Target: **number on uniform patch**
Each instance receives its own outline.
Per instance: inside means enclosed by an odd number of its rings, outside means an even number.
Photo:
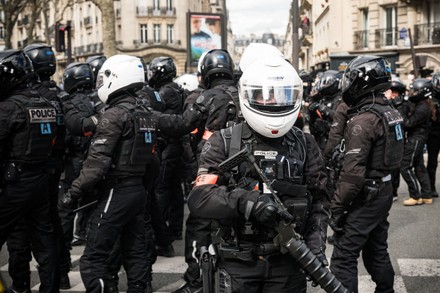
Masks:
[[[399,141],[403,139],[403,135],[402,131],[401,126],[400,124],[396,124],[395,126],[396,136],[396,140]]]
[[[145,138],[145,142],[148,143],[152,143],[152,134],[149,132],[145,132],[144,134]]]

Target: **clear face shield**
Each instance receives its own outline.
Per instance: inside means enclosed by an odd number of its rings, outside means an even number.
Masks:
[[[241,89],[244,99],[248,100],[250,106],[263,112],[270,113],[274,112],[277,113],[282,113],[290,111],[294,109],[298,106],[300,102],[299,93],[299,89],[293,86],[262,86],[248,85],[244,84]]]

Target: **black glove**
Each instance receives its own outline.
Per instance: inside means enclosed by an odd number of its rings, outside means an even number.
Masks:
[[[343,228],[348,213],[346,207],[340,204],[336,204],[331,207],[331,217],[329,225],[336,234],[343,234]]]
[[[313,111],[312,112],[316,110],[316,108],[317,110],[320,104],[316,102],[314,102],[310,104],[309,107],[309,111]]]
[[[330,114],[330,110],[326,105],[322,104],[320,104],[318,109],[322,116],[324,117],[328,117]]]
[[[79,198],[71,195],[73,194],[69,190],[63,194],[59,201],[59,205],[62,207],[69,208],[73,208],[74,204],[78,201]]]
[[[254,207],[253,211],[253,215],[256,220],[257,221],[269,227],[276,227],[280,219],[278,207],[276,203],[272,199],[270,195],[264,194],[259,197],[257,202]]]

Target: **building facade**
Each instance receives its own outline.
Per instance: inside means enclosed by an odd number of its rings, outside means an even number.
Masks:
[[[300,55],[300,68],[316,72],[330,69],[335,70],[343,70],[350,60],[357,56],[366,54],[384,56],[390,62],[393,73],[397,75],[405,82],[410,82],[415,73],[418,77],[424,77],[435,71],[440,70],[440,1],[436,0],[299,0],[300,17]],[[287,57],[291,51],[291,22],[287,31],[285,52]]]
[[[165,56],[173,58],[177,68],[178,75],[197,70],[187,65],[187,12],[225,14],[225,0],[190,0],[186,1],[170,0],[122,0],[114,2],[116,41],[117,53],[143,57],[146,63],[159,56]],[[63,0],[59,1],[50,1],[46,9],[39,14],[34,31],[34,41],[49,44],[55,48],[56,22],[60,23],[61,27],[70,27],[71,40],[71,61],[83,62],[90,56],[103,54],[103,40],[102,17],[100,9],[90,1],[74,1]],[[32,7],[28,7],[20,14],[12,36],[13,48],[20,49],[28,44],[28,40],[26,28],[32,11]],[[55,80],[60,81],[62,74],[67,62],[67,53],[57,53],[58,69]],[[227,34],[231,37],[230,25],[227,25]],[[0,47],[1,45],[2,28],[0,28]]]

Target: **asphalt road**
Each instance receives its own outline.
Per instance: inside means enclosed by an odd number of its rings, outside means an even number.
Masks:
[[[402,179],[399,191],[399,200],[393,204],[389,218],[390,225],[389,236],[389,250],[396,275],[395,282],[395,293],[427,293],[440,292],[440,199],[434,199],[434,204],[409,207],[403,206],[402,202],[408,195],[407,186]],[[153,268],[153,291],[158,292],[171,292],[183,284],[182,275],[186,268],[183,256],[183,241],[175,241],[174,246],[177,257],[169,258],[159,257]],[[72,288],[64,292],[85,292],[79,275],[78,260],[84,247],[80,246],[73,249],[72,254],[74,268],[70,274]],[[374,292],[374,284],[363,266],[361,258],[359,260],[359,292]],[[7,261],[8,255],[5,245],[0,253],[0,274],[4,280],[6,286],[10,286],[10,281],[7,271]],[[35,262],[32,266],[32,290],[38,293],[38,277]],[[120,291],[126,293],[125,272],[120,272]],[[330,258],[333,247],[328,244],[326,254]],[[318,288],[310,288],[309,292],[325,292]],[[437,175],[437,190],[440,190],[440,175]]]

